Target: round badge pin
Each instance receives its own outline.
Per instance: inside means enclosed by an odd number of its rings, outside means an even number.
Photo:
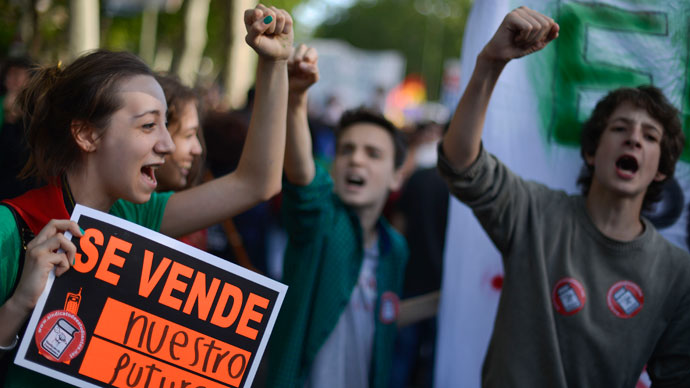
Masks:
[[[569,276],[558,281],[553,288],[552,295],[552,300],[554,307],[558,313],[567,316],[573,315],[580,311],[584,307],[586,300],[586,296],[585,289],[579,281]]]
[[[384,324],[390,324],[396,321],[399,313],[399,297],[394,292],[390,291],[386,291],[381,295],[380,312],[379,317],[380,321]]]
[[[42,317],[37,326],[34,338],[40,354],[49,360],[56,362],[68,363],[80,354],[84,347],[86,334],[83,323],[79,317],[71,312],[64,310],[55,310]]]
[[[611,312],[619,318],[629,319],[637,315],[642,308],[644,303],[644,295],[640,287],[636,284],[630,281],[624,280],[626,281],[620,281],[611,286],[607,294],[607,304]]]

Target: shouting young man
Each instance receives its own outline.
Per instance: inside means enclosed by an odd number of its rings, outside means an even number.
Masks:
[[[677,111],[658,89],[650,86],[617,89],[600,101],[582,130],[582,154],[586,167],[579,181],[583,188],[583,196],[571,196],[519,178],[482,147],[481,134],[490,97],[500,74],[510,60],[539,51],[558,36],[559,26],[550,18],[522,6],[507,15],[495,34],[478,56],[475,69],[440,147],[439,168],[454,195],[469,206],[503,256],[505,279],[491,341],[482,372],[483,387],[634,387],[645,365],[655,387],[690,387],[690,254],[662,239],[649,221],[640,216],[642,209],[659,199],[663,182],[671,178],[685,142]]]
[[[332,177],[314,161],[307,117],[307,89],[318,80],[317,52],[301,44],[293,53],[288,64],[289,88],[282,211],[288,239],[285,255],[283,281],[290,287],[276,325],[269,353],[268,387],[299,387],[328,388],[373,387],[388,388],[394,341],[397,332],[398,296],[401,290],[408,250],[404,238],[389,225],[381,214],[390,192],[399,188],[402,183],[401,167],[405,158],[405,144],[397,128],[380,114],[360,109],[344,112],[336,129],[336,153],[332,169]]]

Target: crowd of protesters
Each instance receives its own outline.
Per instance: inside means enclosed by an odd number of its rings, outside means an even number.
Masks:
[[[308,89],[319,81],[318,53],[310,46],[293,44],[293,20],[285,10],[259,5],[245,12],[246,40],[259,57],[255,83],[246,110],[224,111],[205,106],[202,94],[169,74],[158,74],[132,53],[95,50],[66,65],[38,66],[24,58],[6,59],[0,72],[1,126],[0,228],[0,381],[8,387],[68,385],[11,363],[14,351],[51,271],[60,276],[73,266],[77,247],[63,235],[83,236],[79,226],[68,218],[77,203],[141,224],[289,285],[255,385],[271,387],[432,387],[436,324],[433,311],[439,297],[449,199],[451,195],[468,205],[503,256],[505,278],[494,329],[482,372],[484,387],[634,387],[645,365],[654,386],[690,387],[690,256],[665,240],[640,213],[659,199],[664,182],[672,178],[685,141],[678,112],[653,85],[614,90],[600,101],[582,128],[582,195],[570,195],[518,177],[482,146],[481,137],[485,116],[494,86],[508,61],[538,52],[559,36],[559,25],[547,16],[521,6],[509,13],[478,56],[476,68],[450,122],[425,121],[397,128],[377,106],[330,109],[320,115],[309,111]],[[606,293],[622,279],[644,291],[644,310],[638,295],[623,286],[609,302],[617,304],[628,320],[612,314]],[[421,298],[432,306],[430,315],[406,302]]]

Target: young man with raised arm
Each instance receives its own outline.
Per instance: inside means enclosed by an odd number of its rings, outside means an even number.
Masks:
[[[494,328],[482,372],[483,387],[634,387],[645,365],[655,387],[690,387],[690,254],[662,239],[650,222],[641,216],[642,209],[659,199],[663,182],[672,177],[684,143],[678,112],[656,87],[620,88],[602,99],[582,129],[582,154],[586,167],[580,179],[584,195],[572,196],[520,178],[482,147],[481,134],[490,97],[503,68],[510,60],[539,51],[558,36],[559,27],[551,18],[522,6],[507,15],[495,34],[478,56],[475,69],[439,149],[439,168],[454,195],[469,206],[503,256],[505,279]]]
[[[401,166],[405,157],[404,143],[396,127],[379,114],[363,110],[346,111],[336,129],[336,152],[331,175],[314,162],[307,118],[307,89],[318,80],[317,55],[315,49],[300,45],[293,53],[288,63],[289,89],[282,211],[288,239],[285,255],[283,281],[290,287],[276,324],[269,354],[268,387],[322,388],[378,387],[388,388],[394,340],[397,331],[398,303],[408,252],[404,238],[389,226],[381,214],[390,191],[398,189],[402,183]]]

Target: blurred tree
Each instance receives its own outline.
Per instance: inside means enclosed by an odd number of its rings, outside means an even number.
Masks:
[[[266,5],[267,6],[274,6],[278,8],[287,10],[287,11],[292,14],[293,9],[300,3],[303,1],[299,0],[268,0],[266,1],[262,1],[261,3]]]
[[[156,64],[159,70],[171,70],[176,72],[180,65],[181,56],[184,49],[185,14],[194,0],[184,0],[175,2],[167,1],[166,4],[175,3],[177,7],[162,6],[156,16],[152,15],[153,10],[149,7],[145,12],[142,7],[118,9],[116,13],[108,13],[107,8],[103,15],[102,42],[103,47],[138,52],[152,65]],[[233,40],[234,22],[232,15],[236,0],[210,0],[208,7],[208,13],[205,30],[208,37],[203,53],[203,57],[207,58],[212,66],[208,74],[204,74],[204,78],[216,78],[221,83],[228,77],[223,72],[227,67],[229,52]],[[142,43],[149,43],[155,40],[155,58],[162,52],[172,53],[171,63],[162,62],[157,59],[152,61],[149,56],[150,48],[142,47]],[[270,0],[262,3],[269,5],[274,5],[291,11],[302,0]],[[156,23],[157,31],[155,39],[143,36],[142,29],[142,21],[145,17],[147,21],[143,29],[150,28],[152,23]],[[204,31],[196,21],[192,27],[196,32]],[[244,32],[240,38],[244,39]],[[244,26],[240,25],[242,32]]]
[[[183,82],[190,86],[194,86],[197,80],[200,65],[208,38],[207,29],[207,22],[209,15],[210,0],[186,0],[184,10],[185,15],[184,32],[184,48],[180,55],[180,59],[177,67],[175,71]]]
[[[253,68],[255,64],[255,55],[244,41],[246,32],[243,21],[243,10],[256,6],[257,0],[234,0],[222,1],[212,0],[208,24],[209,40],[206,53],[209,58],[213,59],[215,76],[207,75],[206,83],[214,81],[223,86],[225,93],[223,106],[237,109],[243,107],[246,102],[247,90],[252,86],[254,77]],[[291,11],[303,0],[272,0],[260,2],[267,6],[274,6]]]
[[[59,58],[67,57],[68,29],[68,13],[67,0],[56,1],[46,0],[6,0],[0,2],[0,57],[10,56],[27,55],[41,62],[54,62]]]
[[[20,6],[15,2],[2,1],[4,2],[0,2],[0,48],[3,57],[10,53],[12,44],[15,40],[16,35],[17,33],[16,22],[21,16]]]
[[[201,81],[205,83],[216,82],[228,89],[235,88],[245,89],[235,94],[243,96],[253,79],[252,64],[244,56],[251,56],[253,52],[241,53],[244,46],[244,27],[241,16],[243,9],[253,7],[257,0],[148,0],[142,1],[94,0],[0,0],[0,58],[10,55],[30,55],[41,63],[54,63],[59,60],[70,61],[70,14],[74,12],[76,7],[98,6],[98,16],[90,19],[100,18],[99,33],[89,32],[88,36],[100,35],[98,46],[112,50],[124,50],[138,53],[149,65],[160,71],[176,71],[183,62],[182,57],[185,47],[185,31],[208,37],[207,43],[197,40],[186,47],[199,49],[191,55],[184,79],[191,84]],[[270,0],[263,3],[286,9],[290,11],[303,0]],[[185,19],[186,11],[195,11],[194,3],[204,3],[196,18]],[[243,58],[231,65],[231,57],[239,55]],[[188,74],[200,74],[202,80],[196,79]]]
[[[373,50],[384,50],[393,49],[402,53],[407,62],[406,74],[420,73],[427,84],[427,94],[430,100],[438,100],[444,59],[460,57],[464,28],[473,0],[360,0],[351,7],[343,10],[317,27],[314,33],[315,37],[322,38],[342,39],[359,48]]]
[[[72,60],[85,51],[96,49],[100,46],[100,29],[99,0],[71,0],[70,3],[69,53]]]
[[[154,64],[156,45],[156,38],[158,27],[158,23],[159,7],[154,3],[149,2],[142,11],[141,24],[142,22],[139,41],[139,56],[146,62],[150,64]]]

